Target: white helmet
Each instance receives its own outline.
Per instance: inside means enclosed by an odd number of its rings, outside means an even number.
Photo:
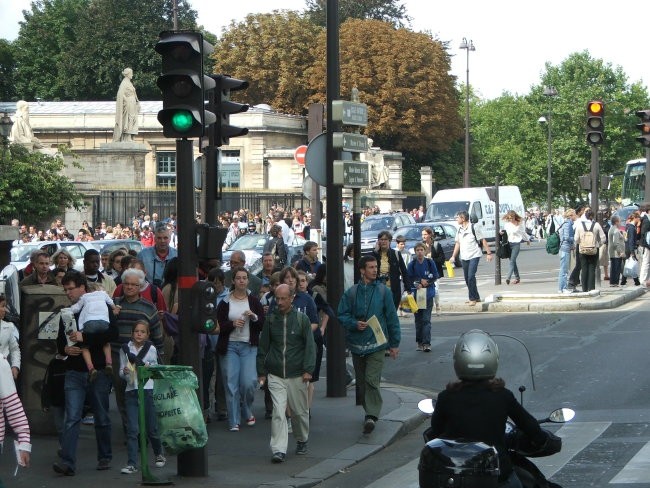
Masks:
[[[494,378],[498,369],[499,353],[497,344],[488,333],[478,329],[474,329],[462,334],[455,345],[453,354],[454,368],[459,379],[464,380],[478,380]]]

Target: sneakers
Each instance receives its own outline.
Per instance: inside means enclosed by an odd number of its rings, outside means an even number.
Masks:
[[[133,474],[138,472],[138,470],[135,466],[131,465],[128,465],[121,469],[121,473],[124,474]]]
[[[431,346],[428,344],[424,344],[422,347],[423,352],[431,352]]]
[[[161,468],[165,466],[166,464],[166,459],[164,455],[160,454],[155,457],[155,466],[159,468]]]
[[[287,417],[288,434],[293,432],[292,426],[291,417]]]
[[[94,425],[94,416],[93,414],[89,414],[82,418],[82,421],[81,421],[83,425]]]
[[[230,427],[229,431],[232,432],[239,432],[240,428],[240,426],[238,424],[231,427]]]
[[[101,471],[110,469],[110,460],[108,459],[100,459],[97,464],[96,469]]]
[[[436,309],[436,315],[439,316],[440,316],[441,312],[441,307],[437,306]]]
[[[67,476],[74,476],[75,474],[74,470],[69,466],[62,463],[54,463],[52,467],[55,472],[62,475]]]
[[[375,420],[369,417],[367,419],[366,417],[363,427],[363,433],[366,434],[370,434],[374,429],[376,424]]]
[[[254,416],[250,416],[252,417],[248,418],[246,422],[248,426],[254,426],[256,424],[256,420]]]
[[[306,455],[308,451],[307,446],[307,441],[301,442],[303,441],[297,441],[297,443],[295,453],[297,455]]]
[[[286,455],[285,457],[285,453],[277,452],[275,452],[272,457],[271,462],[275,464],[276,464],[284,462]]]
[[[420,343],[418,343],[417,346],[416,351],[422,352],[423,350],[423,345]]]

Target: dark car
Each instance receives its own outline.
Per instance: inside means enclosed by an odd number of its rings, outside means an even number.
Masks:
[[[229,260],[233,250],[243,251],[246,256],[246,267],[250,273],[257,273],[261,268],[261,258],[266,242],[271,239],[270,235],[262,234],[247,234],[239,236],[222,255],[222,269],[226,270],[229,269]],[[288,258],[288,264],[297,261],[302,258],[303,252],[303,246],[306,241],[303,237],[295,236],[293,242],[289,246],[287,258]]]
[[[140,241],[129,239],[109,239],[107,240],[97,240],[90,243],[95,248],[103,255],[104,251],[112,252],[118,249],[123,248],[127,250],[127,251],[132,250],[136,251],[138,253],[145,247]]]
[[[394,237],[401,236],[405,238],[405,249],[412,254],[414,253],[413,247],[419,242],[422,242],[422,229],[426,227],[431,227],[434,232],[435,240],[439,242],[442,248],[447,261],[451,256],[455,245],[456,227],[450,224],[444,223],[432,223],[418,223],[405,226],[398,228],[394,233]],[[457,268],[461,265],[458,255],[454,264]],[[391,247],[396,248],[396,243],[394,239]]]
[[[368,253],[372,251],[376,245],[378,233],[385,230],[390,231],[394,238],[397,229],[403,226],[416,223],[413,216],[408,213],[402,212],[397,212],[390,214],[377,214],[366,217],[361,224],[360,228],[361,236],[361,253]]]

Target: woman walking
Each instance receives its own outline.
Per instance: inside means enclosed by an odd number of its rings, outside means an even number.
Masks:
[[[524,241],[530,246],[530,238],[525,230],[522,217],[517,214],[514,210],[509,210],[502,219],[505,221],[504,230],[507,234],[508,239],[511,249],[510,264],[508,274],[506,280],[506,284],[511,284],[511,278],[514,276],[513,284],[518,284],[520,281],[520,277],[517,260],[520,250],[521,242]]]
[[[609,275],[610,287],[619,287],[619,278],[622,273],[622,264],[625,257],[625,247],[626,249],[625,237],[618,227],[620,222],[620,217],[616,215],[611,217],[611,224],[608,233],[608,239],[607,252],[610,263]]]

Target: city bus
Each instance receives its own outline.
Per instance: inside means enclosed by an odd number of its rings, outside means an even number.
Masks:
[[[645,197],[645,170],[646,162],[645,158],[639,159],[631,160],[626,163],[622,187],[621,201],[624,205],[637,204],[643,202]]]

